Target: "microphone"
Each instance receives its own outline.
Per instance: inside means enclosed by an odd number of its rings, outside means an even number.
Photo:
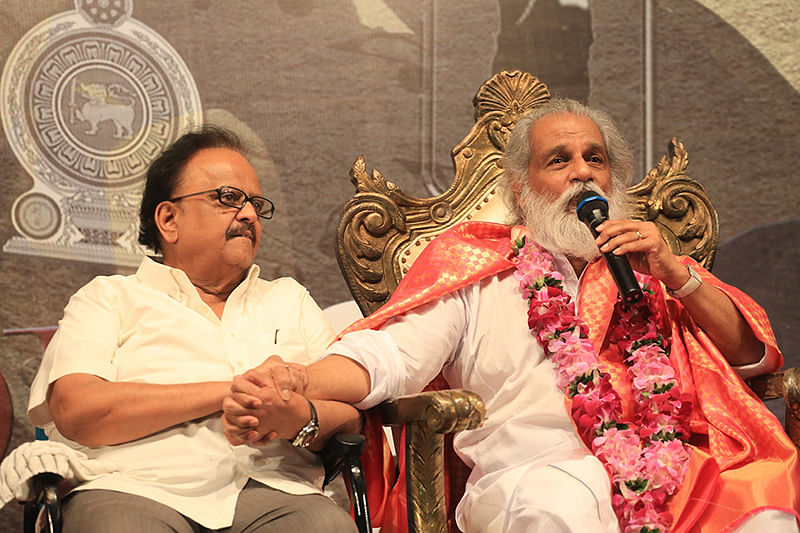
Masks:
[[[607,265],[618,288],[619,293],[623,301],[627,304],[634,304],[642,299],[642,291],[636,279],[627,257],[623,255],[616,255],[609,252],[604,254]],[[608,203],[605,198],[592,191],[585,191],[579,196],[576,210],[578,218],[588,226],[594,236],[598,236],[597,226],[608,219]]]

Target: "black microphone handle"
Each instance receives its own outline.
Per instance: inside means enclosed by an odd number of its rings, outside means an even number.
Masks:
[[[634,304],[641,300],[643,295],[639,284],[625,255],[616,255],[609,252],[603,254],[610,272],[617,286],[620,295],[623,301],[627,304]],[[607,220],[604,216],[600,215],[586,223],[594,237],[597,237],[599,233],[596,228],[599,224]]]
[[[616,255],[610,252],[603,254],[610,272],[611,273],[623,302],[630,305],[638,302],[644,296],[626,255]],[[579,197],[578,210],[578,218],[587,225],[595,239],[599,234],[596,228],[608,219],[608,204],[605,199],[587,190]]]
[[[605,260],[616,284],[623,302],[630,305],[638,302],[642,297],[642,293],[641,289],[628,260],[624,255],[616,255],[612,253],[604,253]]]

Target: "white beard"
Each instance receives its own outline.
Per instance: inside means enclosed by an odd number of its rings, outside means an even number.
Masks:
[[[529,184],[524,182],[518,199],[523,215],[523,223],[526,227],[528,237],[549,251],[562,253],[569,257],[590,261],[598,256],[600,252],[588,227],[579,220],[575,211],[577,196],[586,191],[591,191],[605,197],[609,203],[609,219],[629,219],[629,201],[624,191],[615,182],[609,195],[593,182],[582,182],[576,183],[558,197],[550,195],[538,195],[531,188]]]

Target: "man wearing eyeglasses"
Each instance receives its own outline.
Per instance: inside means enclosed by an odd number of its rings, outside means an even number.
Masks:
[[[243,154],[242,144],[233,134],[215,127],[185,134],[155,160],[149,168],[140,213],[140,242],[161,255],[160,260],[145,257],[135,275],[96,278],[72,296],[31,389],[29,414],[35,425],[44,427],[52,441],[66,443],[73,451],[78,487],[64,501],[64,532],[131,532],[356,531],[348,514],[321,493],[322,467],[313,451],[336,431],[359,431],[359,416],[351,406],[336,402],[311,402],[288,390],[278,409],[271,409],[275,430],[255,446],[234,446],[224,437],[219,415],[234,376],[260,365],[275,354],[290,363],[279,366],[280,380],[302,379],[298,365],[311,363],[333,338],[333,332],[307,291],[291,278],[263,281],[254,262],[262,231],[261,222],[272,217],[274,206],[261,191],[256,173]]]

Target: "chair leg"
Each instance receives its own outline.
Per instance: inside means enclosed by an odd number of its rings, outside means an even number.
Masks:
[[[325,486],[342,472],[347,490],[350,496],[354,519],[360,533],[371,533],[371,526],[366,494],[366,484],[360,459],[366,439],[363,435],[341,433],[334,436],[320,453],[325,469]]]

